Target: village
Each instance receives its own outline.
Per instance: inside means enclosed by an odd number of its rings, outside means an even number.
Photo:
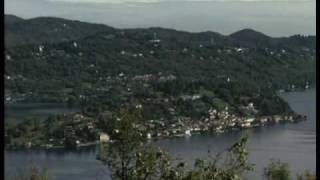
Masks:
[[[268,116],[256,117],[238,117],[234,115],[230,115],[227,110],[218,113],[215,109],[210,109],[208,113],[209,117],[201,121],[192,120],[187,117],[179,117],[175,123],[166,124],[164,121],[156,120],[149,120],[144,125],[140,124],[136,125],[137,130],[147,133],[145,135],[141,134],[141,136],[144,136],[148,139],[166,137],[179,137],[192,136],[193,134],[210,133],[223,133],[232,130],[238,130],[257,127],[260,127],[268,125],[274,125],[280,123],[295,123],[303,120],[307,120],[305,116],[293,114],[281,115]],[[105,137],[109,137],[109,135],[105,133],[100,133],[100,142],[105,142]],[[115,131],[118,132],[117,128]]]
[[[135,124],[134,127],[140,132],[145,132],[140,134],[147,139],[164,138],[183,137],[187,137],[196,134],[210,133],[212,134],[225,133],[229,131],[239,130],[251,128],[255,128],[270,125],[274,125],[280,123],[296,123],[300,121],[307,120],[305,116],[293,114],[256,117],[237,117],[234,115],[230,115],[226,109],[226,111],[218,112],[214,109],[210,109],[208,118],[201,121],[192,120],[187,117],[179,117],[175,123],[163,123],[166,121],[156,120],[149,120],[142,124]],[[112,138],[106,133],[98,130],[99,138],[96,142],[82,142],[78,138],[75,143],[76,143],[77,147],[89,146],[95,144],[113,142]],[[92,123],[88,123],[87,125],[89,129],[94,129],[94,125]],[[114,133],[119,133],[119,129],[114,129]],[[52,145],[46,145],[46,147],[52,147]],[[121,119],[116,119],[119,121]]]
[[[211,108],[208,112],[208,116],[200,120],[194,120],[189,117],[179,116],[172,121],[156,120],[147,120],[142,123],[132,125],[139,132],[141,136],[147,139],[182,137],[186,137],[198,134],[209,133],[214,134],[225,133],[229,131],[234,131],[251,128],[255,128],[269,125],[273,125],[281,123],[296,123],[300,121],[306,120],[306,116],[298,115],[294,113],[288,113],[283,115],[279,115],[255,117],[241,117],[234,115],[228,113],[228,108],[219,112],[215,109]],[[63,134],[57,135],[57,131],[50,135],[46,133],[46,137],[39,137],[39,134],[33,137],[28,134],[15,143],[11,144],[10,148],[42,148],[46,149],[65,148],[78,148],[95,145],[101,143],[108,143],[113,141],[112,136],[103,130],[104,127],[99,126],[98,122],[92,118],[86,117],[78,113],[71,115],[62,115],[59,120],[52,124],[47,124],[51,122],[45,122],[45,127],[49,125],[54,131],[55,129]],[[113,135],[119,133],[119,129],[113,129],[112,131]],[[252,102],[247,108],[254,110]],[[116,118],[115,121],[121,121],[121,118]],[[137,109],[142,108],[141,106],[136,106]],[[7,131],[4,136],[8,138]]]

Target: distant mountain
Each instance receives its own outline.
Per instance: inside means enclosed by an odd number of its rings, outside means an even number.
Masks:
[[[260,32],[258,32],[252,29],[245,29],[238,31],[234,33],[230,34],[231,37],[238,40],[259,40],[257,41],[263,40],[270,39],[270,37]]]
[[[103,31],[113,31],[113,28],[109,27],[105,25],[85,23],[84,22],[68,20],[59,18],[45,17],[29,19],[23,20],[23,19],[13,15],[5,15],[5,43],[6,47],[18,46],[23,45],[30,44],[53,43],[65,42],[68,41],[83,38],[90,35]]]
[[[252,29],[244,29],[231,34],[229,36],[234,43],[253,47],[257,46],[274,47],[286,47],[291,46],[291,47],[295,46],[295,47],[299,46],[314,47],[316,41],[315,36],[307,36],[295,35],[288,37],[273,38],[264,34],[260,32],[258,32]]]
[[[315,44],[315,36],[309,36],[308,38],[297,35],[289,37],[279,38],[273,38],[251,29],[244,29],[231,34],[229,36],[225,36],[218,33],[209,31],[198,33],[192,33],[157,27],[144,29],[140,28],[134,29],[116,29],[106,25],[89,23],[52,17],[43,17],[28,19],[23,19],[14,15],[5,15],[5,43],[6,47],[18,46],[31,44],[52,43],[69,42],[67,41],[77,40],[100,33],[107,33],[124,31],[133,34],[139,35],[148,34],[152,37],[156,34],[158,36],[165,39],[170,39],[182,43],[201,43],[211,45],[219,45],[223,46],[228,45],[253,47],[260,46],[266,47],[285,46],[289,43],[290,46],[299,46],[304,45],[309,47]]]
[[[240,44],[244,44],[247,46],[255,47],[256,46],[262,45],[267,46],[275,43],[275,39],[272,38],[264,34],[251,29],[244,29],[231,34],[230,33],[230,38],[231,38],[233,42]]]
[[[5,23],[7,24],[19,22],[24,21],[24,19],[14,15],[5,15]]]
[[[294,35],[287,38],[278,38],[278,41],[282,42],[282,45],[285,46],[298,46],[311,47],[315,47],[316,37],[314,36],[304,36],[298,35]]]

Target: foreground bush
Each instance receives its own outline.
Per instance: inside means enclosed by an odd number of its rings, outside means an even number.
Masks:
[[[28,172],[24,172],[24,174],[20,175],[15,177],[14,180],[51,180],[51,178],[50,178],[48,173],[46,169],[41,170],[38,168],[34,166],[32,166],[29,170]]]

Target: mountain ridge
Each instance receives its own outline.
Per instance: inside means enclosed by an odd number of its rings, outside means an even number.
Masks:
[[[103,31],[112,31],[114,28],[105,25],[99,24],[88,23],[75,20],[69,20],[61,18],[49,17],[40,17],[28,19],[21,21],[13,21],[12,15],[5,15],[5,47],[11,47],[31,44],[48,43],[56,43],[69,41],[83,38],[90,35]]]
[[[254,46],[258,43],[277,44],[280,39],[292,39],[301,35],[294,35],[286,37],[272,37],[265,34],[249,28],[246,28],[235,32],[228,35],[224,35],[210,30],[201,32],[191,32],[159,27],[139,28],[118,29],[104,24],[91,23],[75,20],[71,20],[63,18],[51,17],[39,17],[27,19],[23,19],[14,15],[5,15],[5,42],[6,47],[11,47],[30,44],[49,43],[56,43],[68,41],[77,40],[99,33],[117,31],[126,31],[130,32],[141,31],[152,31],[162,33],[170,33],[190,35],[207,37],[220,39],[218,41],[231,41],[236,44],[244,44],[248,46]],[[73,29],[65,30],[61,30],[63,24],[71,24]],[[315,41],[315,36],[309,35],[308,38]],[[296,43],[296,41],[291,41],[292,43]],[[43,29],[39,28],[36,27],[43,27]],[[53,32],[55,30],[58,32]]]

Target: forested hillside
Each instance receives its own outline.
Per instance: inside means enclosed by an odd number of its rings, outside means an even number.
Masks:
[[[49,17],[44,18],[24,19],[6,15],[5,37],[6,35],[5,84],[7,102],[18,101],[50,101],[67,102],[71,105],[79,103],[87,114],[96,115],[106,110],[115,109],[124,104],[142,105],[149,118],[159,118],[163,116],[174,116],[183,115],[200,118],[213,106],[221,109],[226,106],[235,113],[244,113],[242,106],[247,106],[251,101],[260,114],[275,114],[287,111],[288,107],[277,95],[278,90],[293,90],[309,88],[315,85],[316,62],[315,57],[315,37],[298,35],[280,38],[273,38],[250,29],[245,29],[227,36],[212,32],[193,33],[161,28],[135,29],[117,29],[107,26]]]

